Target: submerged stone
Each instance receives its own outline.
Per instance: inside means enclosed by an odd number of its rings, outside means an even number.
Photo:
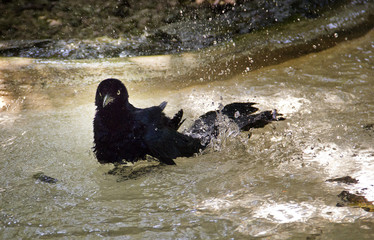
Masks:
[[[358,194],[353,194],[347,191],[342,191],[338,196],[342,201],[343,202],[338,202],[336,206],[338,207],[342,207],[346,205],[353,207],[357,207],[369,212],[374,212],[374,206],[372,201],[368,201],[364,196],[356,195]]]
[[[160,166],[159,162],[153,161],[140,161],[134,164],[117,164],[112,170],[108,171],[109,176],[110,175],[114,175],[118,177],[117,181],[120,182],[133,179],[136,179],[154,170]]]
[[[40,172],[35,174],[34,173],[33,178],[42,182],[49,183],[53,184],[58,182],[58,180],[52,177],[46,175],[42,172]]]
[[[358,180],[355,179],[349,176],[344,176],[346,177],[343,177],[331,179],[325,180],[328,182],[339,182],[349,184],[354,184],[358,183]]]

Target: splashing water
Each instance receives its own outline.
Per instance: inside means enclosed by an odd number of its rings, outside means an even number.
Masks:
[[[113,166],[100,166],[92,154],[92,121],[94,114],[93,100],[96,86],[92,77],[82,78],[82,86],[72,79],[70,87],[47,84],[45,88],[34,86],[26,79],[42,79],[42,73],[32,70],[28,78],[23,80],[19,91],[13,91],[8,82],[1,82],[9,92],[2,94],[0,99],[10,106],[0,112],[0,199],[0,233],[2,238],[95,238],[99,237],[153,239],[199,238],[204,239],[234,238],[238,239],[259,238],[288,239],[292,238],[361,239],[373,237],[374,222],[372,213],[352,206],[337,207],[338,195],[343,190],[358,192],[370,201],[374,200],[373,172],[374,168],[374,134],[372,126],[374,122],[373,75],[373,31],[362,38],[341,44],[328,50],[234,77],[226,81],[202,83],[197,78],[189,87],[181,87],[177,81],[164,88],[155,83],[128,82],[131,103],[140,107],[156,105],[165,100],[169,102],[165,112],[170,116],[183,107],[187,120],[184,127],[188,128],[193,119],[208,111],[217,109],[218,105],[238,101],[258,102],[257,107],[262,110],[275,108],[286,117],[286,121],[272,123],[265,128],[239,133],[235,127],[224,130],[210,152],[191,158],[176,159],[177,166],[156,168],[135,179],[119,182],[117,176],[106,174]],[[358,180],[358,184],[331,183],[325,180],[347,175]],[[39,171],[58,180],[54,185],[37,181],[32,176]],[[226,128],[232,124],[223,118],[220,124]],[[25,97],[24,101],[8,101]]]

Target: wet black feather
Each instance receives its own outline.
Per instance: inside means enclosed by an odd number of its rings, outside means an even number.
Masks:
[[[170,165],[176,164],[173,160],[178,157],[188,157],[204,149],[209,144],[210,140],[218,135],[218,130],[216,126],[220,115],[225,115],[239,126],[240,130],[247,130],[253,127],[261,127],[272,121],[277,120],[277,112],[267,111],[255,114],[252,114],[259,109],[253,107],[254,103],[232,103],[223,107],[221,111],[214,111],[208,112],[197,119],[188,130],[183,133],[177,131],[184,121],[183,116],[183,110],[178,111],[172,119],[168,117],[162,112],[168,103],[164,102],[159,105],[143,109],[137,108],[130,104],[128,100],[129,96],[126,88],[122,82],[116,79],[106,79],[100,83],[97,89],[95,100],[96,110],[94,121],[94,152],[97,158],[100,163],[119,163],[123,161],[134,162],[144,158],[148,155],[155,157],[161,162]]]
[[[199,140],[178,132],[177,131],[182,122],[183,111],[179,111],[172,119],[168,118],[162,111],[166,106],[166,101],[158,106],[142,109],[135,107],[128,102],[128,95],[127,90],[123,84],[117,79],[106,79],[100,83],[97,90],[95,102],[96,108],[96,114],[94,120],[94,151],[99,162],[102,163],[112,163],[125,161],[134,162],[145,158],[146,155],[150,155],[158,159],[165,164],[175,164],[173,160],[178,157],[188,157],[199,151],[203,147]],[[114,99],[104,107],[104,97]]]

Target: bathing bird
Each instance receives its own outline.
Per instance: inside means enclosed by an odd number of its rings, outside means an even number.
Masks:
[[[183,109],[179,110],[172,118],[167,117],[163,111],[168,103],[163,101],[160,105],[147,108],[138,108],[133,106],[129,101],[128,91],[123,83],[117,79],[110,78],[102,81],[98,86],[95,98],[96,112],[93,123],[94,135],[94,152],[98,161],[102,164],[109,163],[135,162],[142,159],[149,155],[159,160],[162,164],[175,165],[174,159],[178,157],[189,157],[203,150],[208,146],[209,142],[219,134],[219,130],[217,126],[217,122],[220,116],[225,116],[236,124],[242,130],[247,130],[254,127],[261,127],[274,120],[278,120],[276,111],[266,111],[256,114],[252,114],[259,109],[253,107],[254,103],[232,103],[225,106],[219,111],[210,111],[201,116],[193,123],[191,127],[182,133],[177,131],[183,122]]]

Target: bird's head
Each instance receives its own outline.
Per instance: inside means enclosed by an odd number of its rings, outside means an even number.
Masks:
[[[128,93],[126,88],[124,84],[119,80],[110,78],[111,79],[106,79],[102,81],[99,85],[97,89],[95,100],[95,104],[98,109],[102,109],[109,106],[113,106],[117,105],[121,106],[128,103]]]

